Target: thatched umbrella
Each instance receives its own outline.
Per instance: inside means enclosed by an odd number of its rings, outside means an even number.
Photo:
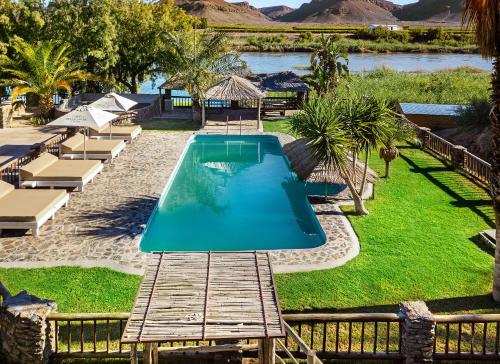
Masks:
[[[287,144],[283,148],[286,155],[291,163],[293,169],[300,179],[307,182],[330,183],[335,184],[340,183],[344,183],[343,179],[337,171],[327,171],[322,164],[316,162],[309,150],[306,139],[300,139]],[[356,180],[361,182],[364,172],[364,164],[358,161],[356,167]],[[374,171],[369,168],[367,175],[367,182],[374,183],[378,176]]]
[[[259,130],[261,127],[261,120],[260,116],[261,106],[261,100],[267,95],[247,79],[234,75],[224,79],[212,87],[206,92],[205,97],[206,101],[211,99],[216,100],[238,101],[245,100],[258,100],[258,116]],[[202,115],[203,123],[205,123],[205,116],[204,103],[202,103]]]

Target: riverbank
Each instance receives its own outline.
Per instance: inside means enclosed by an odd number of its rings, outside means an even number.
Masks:
[[[351,34],[339,34],[329,35],[335,38],[339,47],[345,49],[351,53],[445,53],[478,54],[480,53],[479,47],[475,44],[475,40],[469,36],[451,37],[444,35],[438,37],[427,39],[420,39],[416,37],[410,37],[406,32],[394,32],[394,34],[401,33],[404,35],[399,37],[369,38],[358,36]],[[230,36],[234,47],[241,52],[310,52],[317,48],[319,41],[319,36],[309,33],[293,34],[281,33],[260,34],[248,33],[231,33]]]

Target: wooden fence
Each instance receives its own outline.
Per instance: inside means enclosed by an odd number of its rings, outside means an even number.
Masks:
[[[286,338],[277,342],[277,355],[281,358],[291,358],[293,363],[298,359],[307,359],[309,363],[318,363],[318,360],[342,359],[363,360],[400,360],[405,358],[402,352],[402,318],[396,314],[361,313],[357,314],[285,314]],[[86,314],[68,314],[54,313],[49,316],[56,337],[53,358],[125,358],[130,356],[130,345],[121,343],[120,338],[129,315],[128,313]],[[433,355],[435,360],[492,361],[499,362],[500,328],[500,315],[488,314],[486,315],[435,315],[436,333]],[[159,347],[214,346],[215,342],[184,342],[161,343]],[[247,339],[243,344],[250,345],[255,343]],[[253,356],[249,351],[246,355]]]
[[[275,108],[278,103],[280,109],[293,110],[298,108],[298,99],[295,97],[267,97],[263,99],[262,106],[262,110],[271,110]],[[227,109],[231,108],[231,102],[226,100],[204,100],[206,109]],[[192,108],[192,99],[188,96],[172,96],[171,99],[175,108]],[[243,109],[258,109],[258,100],[242,100],[238,102],[238,108]]]
[[[41,152],[48,152],[55,155],[59,155],[59,145],[65,141],[71,133],[65,132],[55,136],[51,138],[45,142],[35,146],[36,148],[32,150],[23,156],[19,157],[4,165],[0,166],[0,180],[16,185],[19,180],[19,172],[20,168],[29,163],[33,160],[37,158]]]
[[[458,169],[463,171],[474,180],[485,187],[489,188],[492,176],[491,172],[492,170],[491,164],[472,154],[462,147],[455,145],[433,133],[427,128],[420,127],[408,120],[405,120],[408,124],[412,126],[416,132],[418,138],[423,148],[427,149],[430,151],[440,159]]]

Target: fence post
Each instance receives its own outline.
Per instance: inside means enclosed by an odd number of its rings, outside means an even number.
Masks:
[[[52,301],[44,300],[28,294],[24,291],[17,295],[8,297],[3,301],[0,307],[0,357],[2,355],[6,363],[19,363],[44,364],[48,362],[53,350],[54,332],[48,319],[47,318],[50,313],[56,310],[56,303]]]
[[[405,357],[405,363],[409,364],[420,363],[429,363],[433,361],[433,348],[435,337],[435,329],[436,323],[433,315],[428,308],[424,301],[415,301],[413,302],[402,302],[399,306],[401,315],[403,319],[402,332],[402,352]]]
[[[452,147],[451,154],[451,159],[452,167],[455,169],[463,169],[465,164],[465,152],[468,150],[464,147],[459,145],[455,145]]]
[[[417,134],[417,138],[421,141],[423,147],[427,147],[429,145],[430,135],[431,129],[423,127],[419,127],[418,130]]]

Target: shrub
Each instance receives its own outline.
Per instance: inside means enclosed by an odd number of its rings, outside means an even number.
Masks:
[[[360,29],[354,34],[354,38],[359,39],[369,40],[384,41],[388,41],[392,40],[401,42],[406,44],[410,39],[410,35],[407,30],[399,31],[393,31],[388,29],[384,27],[378,27],[374,29]]]
[[[492,107],[491,101],[486,98],[482,98],[474,97],[471,101],[470,105],[461,108],[459,118],[458,124],[465,128],[472,128],[478,126],[484,126],[489,125],[490,121],[489,115]]]
[[[314,39],[314,37],[311,31],[307,31],[307,32],[302,33],[298,35],[297,41],[303,43],[312,42]]]

